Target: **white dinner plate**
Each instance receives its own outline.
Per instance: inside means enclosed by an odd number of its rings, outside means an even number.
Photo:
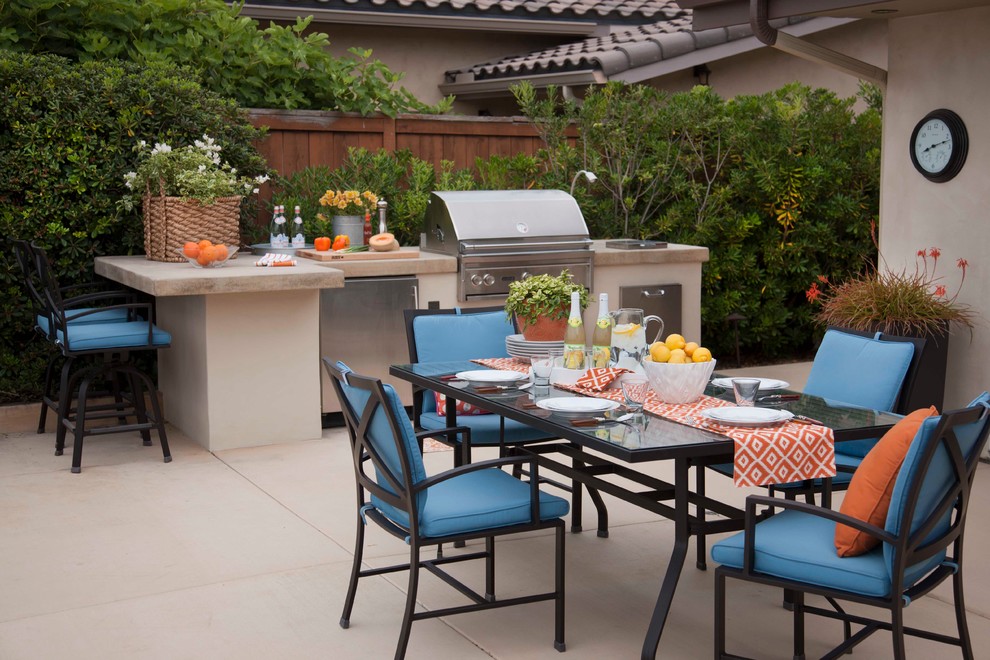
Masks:
[[[702,416],[717,423],[740,426],[763,426],[787,421],[793,417],[793,413],[785,410],[755,407],[733,406],[708,408],[701,412]]]
[[[547,341],[532,341],[526,340],[522,334],[508,335],[506,338],[507,343],[519,346],[540,347],[549,347],[563,345],[563,340]]]
[[[495,370],[485,369],[459,372],[455,374],[456,378],[470,382],[481,383],[501,383],[515,381],[527,378],[526,374],[517,371],[507,370]]]
[[[759,389],[761,391],[784,389],[788,388],[790,385],[787,381],[769,378],[757,378],[761,381]],[[714,378],[711,382],[714,386],[726,389],[732,389],[732,378]],[[746,376],[738,376],[735,378],[743,378]]]
[[[552,397],[536,401],[536,405],[541,408],[552,412],[568,414],[579,414],[602,413],[620,407],[618,402],[606,399],[586,397]]]

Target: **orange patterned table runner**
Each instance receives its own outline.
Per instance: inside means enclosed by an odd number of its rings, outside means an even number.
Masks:
[[[530,369],[530,364],[511,357],[504,358],[482,358],[470,360],[471,361],[493,369],[517,371],[524,373],[528,373]]]

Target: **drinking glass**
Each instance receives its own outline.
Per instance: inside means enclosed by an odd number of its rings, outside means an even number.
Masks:
[[[531,356],[531,362],[533,377],[534,386],[549,386],[551,374],[554,367],[554,355],[547,353],[538,355]]]
[[[626,406],[634,416],[636,422],[642,422],[644,418],[643,413],[643,407],[651,389],[649,379],[644,376],[636,374],[624,374],[620,382],[620,386],[625,400]]]
[[[754,406],[761,381],[756,378],[731,378],[736,404],[739,406]]]

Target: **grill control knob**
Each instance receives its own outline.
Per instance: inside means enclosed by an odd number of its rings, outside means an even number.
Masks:
[[[485,274],[483,278],[483,282],[485,286],[492,286],[495,282],[495,278],[490,274]]]
[[[525,279],[531,276],[531,273],[527,272],[529,271],[525,271],[521,273],[520,279]]]
[[[477,287],[481,285],[483,280],[481,276],[477,274],[475,274],[471,276],[470,280],[472,284]]]

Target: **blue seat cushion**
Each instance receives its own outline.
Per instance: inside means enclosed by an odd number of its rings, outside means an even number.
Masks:
[[[416,349],[418,362],[438,362],[500,357],[507,357],[505,338],[514,333],[514,328],[501,311],[479,313],[423,315],[413,319],[412,328]]]
[[[485,415],[457,416],[457,425],[471,427],[471,446],[490,446],[499,444],[499,433],[500,427],[499,416],[494,414]],[[510,443],[541,440],[551,437],[545,432],[510,419],[505,419],[505,442]],[[420,426],[427,430],[441,430],[447,427],[446,417],[440,416],[434,412],[424,412],[420,417]]]
[[[131,348],[148,346],[148,334],[149,324],[147,321],[81,324],[68,325],[68,350],[80,351],[87,350],[112,350],[120,348]],[[151,347],[168,347],[171,342],[171,334],[152,325]],[[57,340],[65,346],[66,341],[62,330],[57,330]]]
[[[890,342],[829,330],[825,335],[816,355],[804,389],[805,393],[877,410],[890,411],[894,409],[914,353],[914,346],[908,342]]]
[[[531,519],[530,484],[522,481],[499,469],[493,468],[459,475],[427,489],[425,505],[420,516],[420,534],[425,537],[440,537],[529,523]],[[539,496],[541,521],[551,520],[566,515],[569,509],[568,501],[541,491]],[[372,503],[385,515],[403,527],[408,528],[409,522],[405,512],[396,510],[372,496]]]
[[[119,308],[113,309],[108,309],[83,316],[81,318],[73,319],[73,315],[91,311],[99,308],[79,308],[66,311],[67,323],[72,324],[84,324],[114,322],[121,322],[127,320],[128,310]],[[46,334],[50,334],[51,330],[49,320],[47,316],[40,314],[36,316],[36,325]]]
[[[891,582],[880,546],[860,556],[841,558],[837,555],[834,544],[835,523],[820,517],[794,511],[783,511],[756,525],[754,569],[758,572],[781,578],[873,597],[884,597],[890,594]],[[744,532],[740,532],[714,545],[711,551],[712,559],[721,564],[737,568],[743,568]]]

